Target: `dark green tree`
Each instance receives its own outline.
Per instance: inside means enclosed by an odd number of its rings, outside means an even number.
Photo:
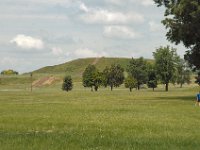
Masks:
[[[157,77],[155,68],[152,66],[148,68],[148,78],[147,85],[148,87],[153,89],[153,92],[156,87],[157,89],[157,83],[158,85],[157,81]]]
[[[157,75],[159,75],[160,79],[165,86],[165,90],[168,91],[168,87],[170,82],[173,78],[174,75],[176,71],[176,67],[178,59],[178,56],[176,52],[176,49],[172,48],[171,49],[168,45],[167,47],[161,47],[157,49],[156,48],[156,52],[153,52],[154,57],[155,61],[155,68],[157,72]]]
[[[130,92],[132,92],[132,89],[137,87],[136,81],[132,76],[128,76],[125,80],[125,82],[124,83],[126,88],[129,88]]]
[[[166,8],[165,13],[165,18],[162,22],[168,30],[166,36],[168,40],[176,44],[178,44],[182,42],[188,50],[185,55],[185,59],[189,62],[194,69],[200,69],[200,1],[198,0],[154,0],[157,5],[158,3],[158,6],[163,6]]]
[[[94,85],[95,92],[96,90],[97,92],[99,88],[102,84],[102,73],[101,73],[97,70],[96,70],[93,77]]]
[[[73,86],[72,80],[71,76],[65,76],[63,81],[62,88],[63,91],[67,91],[67,92],[72,90]]]
[[[145,61],[142,57],[138,59],[133,59],[133,57],[129,64],[127,68],[127,70],[130,76],[131,76],[136,80],[137,88],[139,91],[140,89],[140,85],[145,84],[147,81],[148,76],[147,75],[147,61]]]
[[[95,91],[97,91],[100,86],[102,81],[101,81],[102,79],[101,74],[98,70],[94,65],[88,65],[84,72],[83,73],[82,78],[83,86],[86,87],[90,87],[92,92],[94,87]]]
[[[109,86],[110,86],[112,92],[114,86],[115,87],[119,87],[122,83],[123,85],[124,77],[124,69],[118,64],[114,64],[109,68],[107,67],[105,71],[104,69],[105,76],[106,80],[104,84],[108,85]]]

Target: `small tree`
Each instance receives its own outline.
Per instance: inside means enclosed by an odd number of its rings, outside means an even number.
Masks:
[[[122,83],[123,85],[124,77],[124,69],[118,64],[119,65],[113,64],[110,68],[106,67],[106,69],[104,71],[105,80],[104,83],[105,85],[109,85],[111,89],[112,92],[113,88],[114,87],[119,87]]]
[[[67,91],[67,92],[72,90],[73,86],[72,80],[71,76],[65,76],[63,81],[62,88],[63,91]]]
[[[149,68],[148,73],[148,80],[147,84],[149,88],[152,88],[154,92],[155,87],[156,89],[157,87],[157,80],[156,71],[151,65],[151,68]]]
[[[132,92],[132,89],[137,87],[137,83],[135,79],[131,76],[128,76],[125,80],[125,82],[124,83],[126,88],[129,88],[130,92]]]
[[[94,87],[95,91],[98,91],[98,88],[101,86],[102,82],[102,73],[100,73],[97,69],[96,72],[95,72],[93,77]]]
[[[173,78],[174,75],[176,71],[177,58],[178,56],[176,52],[176,49],[172,48],[171,49],[168,45],[167,47],[161,47],[156,50],[157,51],[153,53],[155,60],[155,66],[157,73],[159,76],[163,84],[164,82],[165,86],[165,90],[168,91],[168,87],[170,82]]]
[[[133,59],[133,57],[128,66],[127,72],[128,70],[129,75],[131,75],[136,81],[137,85],[137,89],[140,90],[140,85],[141,85],[145,83],[146,83],[147,79],[147,63],[142,57],[138,59]]]
[[[18,75],[19,73],[18,72],[11,69],[7,70],[3,70],[1,73],[1,75]]]
[[[182,59],[181,58],[178,62],[177,69],[177,84],[180,84],[181,89],[183,85],[184,84],[186,83],[189,84],[191,83],[190,79],[191,81],[190,73],[191,75],[191,72],[186,62]]]
[[[93,86],[96,92],[97,90],[98,92],[98,89],[100,86],[102,82],[102,76],[101,74],[94,65],[88,65],[88,66],[85,70],[82,77],[83,82],[83,86],[86,87],[90,87],[91,89],[92,92],[93,90]]]

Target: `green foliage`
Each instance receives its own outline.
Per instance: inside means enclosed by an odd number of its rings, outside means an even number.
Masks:
[[[137,87],[137,82],[132,76],[128,76],[125,80],[124,83],[126,88],[129,88],[130,92],[132,92],[132,89]]]
[[[195,77],[196,81],[195,79],[195,83],[197,83],[200,87],[200,72],[198,72],[198,76]]]
[[[180,87],[182,87],[182,85],[186,83],[189,84],[191,83],[191,76],[190,78],[191,72],[186,62],[182,59],[181,58],[178,62],[177,67],[177,78],[176,76],[177,80],[177,84],[180,84]]]
[[[157,81],[157,77],[155,68],[152,66],[151,65],[148,69],[148,82],[147,83],[148,87],[153,89],[153,92],[156,87],[157,89],[157,83],[158,85]]]
[[[1,75],[16,75],[20,74],[16,71],[10,69],[8,70],[3,70],[1,73]]]
[[[73,86],[72,80],[71,76],[65,76],[63,81],[62,88],[63,91],[67,91],[67,92],[72,90]]]
[[[82,78],[83,86],[86,87],[90,87],[93,92],[93,86],[95,89],[96,92],[100,86],[102,82],[102,78],[101,74],[98,70],[94,65],[88,65],[88,66],[83,73]]]
[[[200,23],[200,1],[198,0],[154,0],[158,5],[159,6],[160,6],[164,5],[166,9],[165,12],[165,17],[166,17],[163,21],[163,23],[168,30],[168,31],[166,35],[168,40],[175,43],[176,44],[178,44],[182,42],[188,48],[190,48],[190,50],[186,52],[185,59],[188,60],[191,65],[198,69],[200,69],[200,40],[200,29],[199,31]]]
[[[140,89],[140,85],[146,83],[147,81],[147,61],[145,60],[141,57],[142,58],[137,59],[133,59],[132,57],[132,59],[129,63],[129,64],[127,68],[127,70],[130,76],[131,76],[136,80],[137,84],[138,91]]]
[[[172,48],[171,49],[168,45],[167,47],[161,47],[155,50],[157,51],[153,53],[155,60],[155,68],[157,72],[158,76],[159,74],[160,79],[166,86],[165,90],[168,91],[168,85],[171,80],[172,80],[176,70],[176,66],[178,59],[177,52],[176,54],[176,49]]]
[[[123,85],[124,77],[124,69],[118,64],[112,64],[110,68],[106,67],[103,72],[104,78],[104,82],[103,82],[105,85],[109,85],[111,88],[111,92],[113,89],[113,87],[119,87],[122,83]]]

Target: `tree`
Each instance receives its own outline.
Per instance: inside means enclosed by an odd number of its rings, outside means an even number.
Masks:
[[[191,80],[190,76],[191,72],[186,62],[182,59],[181,58],[178,62],[177,67],[177,77],[176,81],[177,79],[177,84],[180,84],[181,89],[183,85],[184,84],[186,83],[189,84],[191,83],[190,79]]]
[[[190,49],[185,53],[185,58],[190,64],[195,69],[200,69],[200,35],[200,28],[199,30],[200,24],[200,1],[198,0],[154,0],[158,5],[159,6],[165,6],[166,10],[165,11],[165,15],[166,17],[162,22],[168,30],[166,36],[168,40],[176,44],[183,42],[184,46]]]
[[[122,83],[123,85],[124,77],[124,69],[118,64],[112,64],[110,68],[106,67],[103,72],[105,73],[104,75],[106,79],[105,83],[103,84],[109,85],[111,89],[112,92],[114,86],[115,87],[119,87]]]
[[[1,75],[18,75],[19,73],[18,72],[11,69],[7,70],[3,70],[1,73]]]
[[[163,84],[164,82],[165,86],[165,90],[168,91],[168,87],[169,83],[173,78],[174,74],[176,70],[176,66],[178,58],[176,51],[176,49],[172,48],[171,49],[168,45],[167,47],[161,47],[157,49],[156,48],[156,52],[153,52],[154,57],[155,61],[155,68]]]
[[[149,70],[148,68],[148,82],[147,83],[148,87],[153,89],[153,92],[156,87],[157,89],[157,80],[156,71],[154,67],[153,66],[150,66]]]
[[[93,86],[96,92],[97,90],[98,92],[98,88],[100,87],[102,81],[101,81],[102,79],[101,74],[94,65],[88,65],[84,72],[83,73],[82,78],[83,82],[83,86],[86,87],[90,87],[91,89],[92,92],[93,90]]]
[[[196,79],[195,83],[197,83],[200,87],[200,72],[198,72],[198,76],[194,78]]]
[[[72,90],[73,86],[72,80],[71,76],[65,76],[63,81],[62,88],[63,91],[67,91],[67,92],[71,90]]]
[[[147,63],[142,57],[138,59],[133,59],[133,57],[129,64],[127,68],[127,70],[130,76],[131,76],[136,80],[137,88],[139,91],[140,89],[140,85],[146,83],[147,79]]]
[[[124,84],[125,82],[125,86],[127,89],[128,87],[131,93],[132,91],[132,89],[137,87],[136,81],[132,76],[128,76],[125,80]]]

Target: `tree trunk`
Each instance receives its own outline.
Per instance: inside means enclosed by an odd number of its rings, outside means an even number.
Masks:
[[[132,92],[132,88],[128,88],[130,89],[130,92]]]
[[[168,91],[168,87],[169,83],[166,83],[165,91]]]
[[[98,86],[95,86],[95,90],[97,93],[98,90]]]
[[[140,89],[140,85],[138,83],[137,87],[139,91]]]
[[[93,92],[93,87],[91,87],[91,92]]]
[[[153,90],[154,92],[154,87]]]
[[[111,91],[113,91],[113,86],[111,86]]]
[[[180,85],[180,88],[184,87],[183,86],[182,82]]]

